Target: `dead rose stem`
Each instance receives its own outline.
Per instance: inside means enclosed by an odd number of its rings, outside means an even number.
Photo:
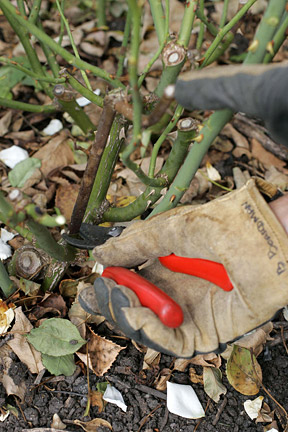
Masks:
[[[115,115],[115,111],[112,107],[109,99],[105,99],[103,109],[98,126],[94,142],[91,147],[86,169],[83,176],[76,202],[73,209],[70,226],[70,234],[78,233],[80,228],[94,183],[99,164],[106,144]]]

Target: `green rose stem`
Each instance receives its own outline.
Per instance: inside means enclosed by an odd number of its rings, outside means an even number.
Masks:
[[[37,105],[11,100],[5,99],[0,97],[0,106],[1,106],[9,108],[21,110],[25,112],[46,113],[52,113],[57,111],[56,107],[52,105]]]
[[[16,290],[17,289],[13,283],[10,279],[6,269],[1,259],[0,260],[0,287],[3,293],[6,298],[10,297]]]
[[[160,46],[166,37],[165,28],[165,13],[162,4],[162,2],[158,0],[149,0],[150,7],[158,39],[159,43]]]
[[[209,118],[201,132],[202,141],[194,143],[183,164],[172,184],[162,201],[156,207],[149,216],[150,217],[161,212],[174,208],[179,202],[181,198],[189,186],[196,172],[199,167],[204,156],[213,142],[227,122],[231,120],[233,113],[229,110],[220,110],[213,113]],[[277,31],[277,27],[286,7],[286,0],[279,0],[276,2],[270,2],[254,36],[254,40],[250,46],[254,46],[253,52],[249,51],[244,63],[247,64],[262,63],[265,57],[267,45],[273,38],[274,35]]]
[[[173,144],[172,148],[169,154],[168,158],[163,167],[158,174],[164,176],[170,184],[176,175],[187,153],[188,148],[191,142],[197,133],[197,130],[191,122],[187,129],[183,128],[178,128],[178,132],[177,137]],[[104,221],[125,221],[130,220],[144,213],[147,209],[160,198],[163,192],[163,188],[161,187],[156,188],[152,187],[147,187],[143,194],[140,195],[134,202],[123,208],[110,208],[104,213],[103,218]],[[165,133],[168,134],[173,128],[179,117],[174,118],[167,127]],[[176,110],[179,116],[182,114],[182,108]],[[181,124],[189,119],[182,119]]]
[[[8,0],[0,0],[0,7],[5,15],[10,17],[12,16],[14,21],[18,27],[18,29],[24,29],[32,34],[40,41],[44,43],[56,54],[60,55],[70,65],[72,65],[81,70],[86,70],[92,72],[96,76],[103,79],[109,83],[113,87],[126,88],[118,79],[113,79],[109,73],[102,69],[92,65],[87,62],[77,58],[68,51],[58,45],[55,41],[42,31],[35,25],[31,23],[20,15],[18,15],[15,8],[11,4]]]
[[[89,223],[99,223],[102,219],[102,215],[107,208],[108,203],[105,200],[107,192],[119,153],[124,140],[120,138],[120,131],[124,126],[120,116],[116,114],[110,133],[109,142],[106,146],[101,158],[101,162],[97,171],[97,175],[91,192],[89,200],[84,219],[84,222]]]

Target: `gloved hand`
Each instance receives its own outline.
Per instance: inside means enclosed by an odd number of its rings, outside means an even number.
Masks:
[[[114,266],[134,267],[148,260],[148,265],[141,270],[141,274],[171,296],[182,307],[184,314],[184,323],[178,328],[167,328],[150,309],[141,306],[136,294],[126,287],[118,285],[108,278],[98,278],[93,286],[81,291],[79,298],[80,304],[87,312],[94,313],[101,312],[106,318],[117,326],[129,337],[153,349],[180,357],[190,357],[198,353],[217,352],[223,351],[227,343],[254,329],[273,318],[274,314],[288,303],[288,273],[287,269],[288,249],[288,239],[285,231],[258,190],[252,178],[243,188],[201,206],[187,206],[179,207],[155,216],[145,221],[137,221],[123,231],[120,237],[111,239],[101,246],[95,248],[93,252],[95,259],[105,265]],[[201,258],[218,262],[224,265],[233,285],[233,291],[226,292],[210,282],[193,276],[173,272],[162,266],[156,258],[172,254],[184,257]]]
[[[181,75],[176,83],[175,90],[175,97],[178,103],[187,109],[191,110],[196,109],[215,110],[228,108],[235,112],[242,112],[263,119],[267,128],[276,142],[288,146],[288,98],[285,90],[288,86],[288,68],[287,64],[282,65],[276,64],[268,65],[224,66],[196,71],[187,72]]]

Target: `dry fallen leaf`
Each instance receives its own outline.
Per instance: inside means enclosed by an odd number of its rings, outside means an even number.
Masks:
[[[14,395],[18,396],[22,404],[24,402],[24,398],[26,391],[26,385],[24,380],[21,380],[21,377],[15,376],[17,380],[17,384],[15,383],[13,377],[9,376],[9,371],[13,363],[11,356],[13,352],[11,348],[6,344],[0,348],[0,381],[3,385],[6,391],[7,395]]]
[[[203,379],[203,375],[198,375],[195,369],[191,367],[190,369],[189,367],[189,377],[191,382],[195,384],[197,384],[199,383],[203,385],[204,383]]]
[[[165,369],[162,369],[159,375],[155,381],[154,384],[155,388],[159,391],[166,391],[167,387],[167,382],[170,378],[172,374],[172,370],[168,368],[163,368]]]
[[[98,412],[101,413],[104,409],[103,393],[97,390],[93,390],[95,391],[91,391],[89,395],[90,395],[90,400],[91,406],[97,406],[98,408]]]
[[[75,424],[81,426],[84,431],[89,432],[97,432],[99,428],[105,427],[110,429],[111,431],[112,429],[112,428],[111,424],[107,421],[103,419],[99,418],[97,418],[87,422],[83,422],[79,420],[75,420],[74,422]]]
[[[234,345],[237,345],[248,349],[252,349],[253,353],[256,357],[263,351],[263,347],[267,340],[271,340],[270,333],[273,329],[273,325],[272,322],[269,322],[257,329],[251,332],[237,341],[232,345],[229,345],[225,351],[221,355],[224,359],[228,360],[231,355],[232,351]]]
[[[63,216],[65,217],[67,224],[69,224],[74,206],[75,203],[77,198],[80,186],[77,184],[70,184],[68,185],[62,185],[58,186],[56,193],[55,204],[60,210]]]
[[[182,372],[186,371],[185,370],[191,362],[192,361],[192,357],[191,359],[177,358],[174,363],[174,365],[173,369]]]
[[[152,368],[158,365],[160,361],[161,355],[159,352],[154,350],[150,348],[148,348],[143,360],[143,364],[142,368],[143,370]]]
[[[90,333],[88,337],[88,346],[89,368],[98,376],[103,376],[109,369],[112,365],[121,350],[125,349],[125,347],[122,347],[100,336],[95,333],[90,329]],[[86,366],[87,364],[87,358],[86,354],[78,352],[76,353]]]
[[[286,162],[281,160],[275,156],[270,152],[264,149],[264,148],[260,142],[254,138],[252,138],[251,142],[252,154],[254,158],[255,158],[264,165],[264,167],[268,169],[272,166],[273,166],[283,173],[288,174],[288,169],[283,167],[287,166],[286,165]]]
[[[227,393],[227,388],[223,385],[222,380],[222,374],[219,368],[204,367],[203,372],[204,390],[209,397],[217,403],[219,402],[220,398],[221,395]]]
[[[15,323],[11,331],[14,335],[14,338],[7,342],[9,346],[23,363],[27,366],[31,373],[37,374],[44,369],[41,358],[41,353],[35,349],[27,340],[26,335],[33,327],[29,320],[24,314],[21,307],[15,308]]]
[[[1,118],[0,121],[0,136],[3,137],[8,132],[9,128],[12,118],[12,110],[8,110]]]
[[[74,163],[74,157],[73,152],[69,146],[67,142],[67,135],[66,131],[63,131],[54,137],[45,145],[38,151],[32,157],[42,160],[41,171],[47,178],[51,172],[58,168],[60,168]]]
[[[210,353],[208,354],[204,354],[198,355],[192,358],[190,362],[191,364],[210,367],[215,367],[220,368],[221,364],[221,356],[214,353]]]

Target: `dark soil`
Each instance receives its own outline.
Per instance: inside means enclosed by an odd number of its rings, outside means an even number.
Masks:
[[[244,411],[243,401],[257,397],[244,396],[233,389],[228,382],[223,368],[223,381],[227,388],[227,393],[217,404],[208,397],[200,384],[192,384],[206,412],[205,418],[201,420],[188,420],[172,414],[167,411],[166,404],[166,394],[153,389],[153,382],[159,370],[170,367],[174,359],[168,356],[162,355],[160,364],[155,368],[144,372],[142,368],[143,356],[130,342],[126,350],[122,351],[109,371],[103,377],[99,378],[94,374],[90,374],[90,388],[95,391],[97,382],[108,381],[122,392],[124,400],[128,407],[126,414],[116,406],[108,403],[103,413],[99,413],[97,407],[90,407],[90,417],[82,418],[86,408],[88,387],[86,378],[78,365],[73,377],[52,377],[48,375],[42,378],[42,383],[49,378],[45,385],[34,386],[35,377],[30,374],[26,367],[14,357],[13,370],[9,371],[15,380],[24,378],[29,388],[26,394],[24,403],[18,403],[18,418],[11,414],[0,426],[0,431],[17,432],[42,428],[50,428],[53,416],[56,412],[67,426],[65,430],[70,431],[82,430],[79,426],[73,424],[74,420],[88,421],[97,417],[103,418],[111,423],[114,432],[122,431],[129,432],[166,432],[170,431],[181,432],[210,432],[244,432],[263,431],[263,423],[255,424]],[[282,343],[269,349],[267,348],[258,359],[263,371],[263,383],[271,395],[284,407],[288,408],[287,378],[288,356]],[[188,370],[184,372],[174,372],[171,381],[182,384],[190,384]],[[262,389],[259,394],[263,395],[272,410],[278,406]],[[0,401],[1,405],[8,401],[2,384],[0,390]],[[15,406],[15,399],[10,396],[10,403]],[[101,432],[107,432],[108,428],[96,429]],[[196,366],[200,374],[202,368]]]

